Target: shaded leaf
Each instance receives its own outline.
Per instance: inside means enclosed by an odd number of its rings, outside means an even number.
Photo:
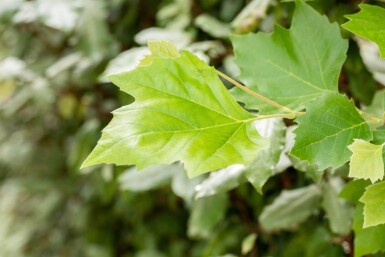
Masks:
[[[296,1],[296,8],[291,28],[288,30],[276,25],[273,34],[260,33],[236,36],[231,37],[233,44],[237,63],[241,70],[240,80],[253,90],[280,104],[296,110],[302,109],[304,103],[320,96],[326,92],[338,92],[338,79],[342,65],[346,57],[347,41],[342,39],[337,24],[330,24],[325,16],[322,16],[302,1]],[[257,109],[264,113],[275,112],[274,107],[257,100],[238,89],[234,89],[233,93],[238,100],[246,104],[247,108]]]
[[[244,175],[244,165],[233,165],[226,168],[220,170],[216,172],[210,173],[209,177],[207,178],[195,187],[196,193],[196,197],[198,198],[210,196],[215,194],[222,193],[226,192],[237,187],[241,184],[246,182]]]
[[[186,172],[182,171],[184,172],[176,172],[173,177],[172,180],[171,187],[175,195],[181,197],[189,206],[192,202],[195,194],[195,188],[203,179],[202,175],[191,179],[187,176]]]
[[[347,200],[352,203],[356,204],[359,200],[365,191],[366,187],[371,184],[368,180],[359,179],[357,180],[353,180],[346,184],[340,193],[339,196]]]
[[[296,135],[295,144],[290,153],[292,155],[302,160],[308,161],[309,163],[318,165],[318,170],[322,170],[331,166],[335,168],[339,167],[349,160],[351,153],[347,148],[353,141],[353,139],[363,139],[368,140],[372,139],[372,134],[369,127],[361,116],[357,111],[352,101],[349,101],[346,97],[336,93],[326,94],[316,100],[306,104],[306,114],[296,119],[299,126],[294,132]]]
[[[217,194],[212,196],[198,199],[193,205],[190,218],[188,222],[188,236],[194,238],[208,238],[212,235],[214,227],[224,218],[226,208],[227,208],[227,194]]]
[[[184,172],[183,168],[176,164],[174,165],[158,165],[147,168],[139,171],[134,167],[130,168],[121,174],[119,177],[120,188],[123,190],[128,190],[138,192],[150,190],[158,188],[165,185],[170,182],[172,177],[177,173],[182,173]]]
[[[368,106],[363,108],[364,111],[368,113],[372,114],[378,117],[379,118],[383,118],[385,113],[385,90],[380,90],[375,93],[375,94],[371,104]]]
[[[384,196],[385,194],[385,182],[379,182],[372,185],[369,185],[360,199],[360,202],[364,202],[364,218],[363,227],[365,228],[378,225],[385,223],[385,200]]]
[[[346,235],[350,233],[353,217],[353,209],[351,205],[343,199],[339,197],[339,193],[343,186],[343,182],[341,178],[337,177],[333,177],[328,180],[322,187],[323,191],[323,198],[322,205],[325,211],[328,218],[329,224],[332,232],[338,234],[342,235]]]
[[[258,121],[256,126],[260,134],[270,139],[270,143],[269,148],[264,149],[259,151],[255,159],[245,169],[244,174],[247,179],[259,193],[262,193],[262,188],[263,186],[271,176],[277,173],[276,166],[279,160],[285,146],[285,136],[286,128],[282,120],[278,119],[270,119],[268,120]]]
[[[367,228],[363,228],[364,220],[362,213],[363,213],[363,204],[358,204],[354,213],[354,218],[353,229],[355,234],[354,243],[354,252],[356,257],[360,257],[367,254],[375,253],[379,251],[385,251],[385,237],[383,236],[385,233],[385,225],[380,225],[372,227]]]
[[[383,32],[385,25],[385,9],[378,6],[371,5],[365,4],[360,4],[359,7],[361,8],[360,12],[350,15],[344,16],[350,20],[341,26],[344,28],[362,37],[372,41],[376,43],[380,49],[381,57],[385,59],[385,38]]]
[[[215,38],[228,38],[228,37],[231,32],[230,25],[229,25],[218,20],[214,17],[208,14],[200,14],[195,20],[195,25],[207,33]]]
[[[321,196],[321,191],[319,187],[315,185],[309,185],[311,186],[292,190],[283,190],[281,194],[275,199],[273,203],[265,207],[259,218],[261,224],[264,229],[269,230],[289,229],[294,227],[308,218],[320,204]]]

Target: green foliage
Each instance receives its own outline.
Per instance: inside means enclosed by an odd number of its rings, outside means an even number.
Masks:
[[[182,159],[189,176],[196,176],[205,172],[225,167],[233,163],[247,164],[251,162],[256,152],[264,147],[265,142],[252,127],[251,122],[256,118],[245,111],[236,103],[218,78],[214,69],[209,67],[195,56],[184,50],[178,58],[168,44],[160,42],[151,49],[152,55],[146,58],[138,68],[129,72],[110,76],[111,80],[118,85],[120,89],[132,95],[136,99],[133,104],[119,109],[114,112],[114,117],[110,124],[104,129],[102,137],[95,149],[83,164],[85,166],[101,163],[115,163],[119,165],[135,164],[141,169],[151,165],[162,163],[169,164]]]
[[[348,147],[352,151],[352,155],[350,163],[350,169],[349,176],[355,178],[370,179],[372,183],[376,182],[377,180],[381,180],[384,176],[384,162],[382,157],[383,145],[375,145],[360,139],[355,139],[353,144]]]
[[[275,199],[273,203],[265,207],[259,218],[260,222],[264,229],[269,230],[289,229],[294,227],[308,219],[308,218],[320,204],[321,189],[314,185],[310,185],[310,186],[303,188],[288,191],[284,191]]]
[[[330,21],[345,22],[343,17],[358,10],[350,1],[305,1],[225,0],[196,1],[188,0],[102,0],[34,1],[0,1],[0,213],[0,256],[158,257],[303,256],[385,256],[383,201],[385,142],[384,66],[375,44],[357,36],[373,40],[383,52],[381,32],[383,9],[376,6],[361,5],[362,12],[347,16],[350,20],[345,26],[358,36],[347,33]],[[101,162],[130,165],[123,168]],[[91,151],[83,170],[78,169]],[[243,85],[225,74],[239,79]],[[107,75],[120,89],[110,83]]]
[[[365,228],[385,223],[385,217],[381,215],[385,208],[385,202],[383,197],[385,190],[385,182],[380,182],[366,187],[365,192],[359,200],[364,203],[364,222],[363,227]]]
[[[346,29],[361,37],[365,38],[374,42],[378,45],[382,58],[385,58],[385,38],[381,32],[385,25],[385,9],[378,6],[374,6],[366,4],[359,4],[361,11],[355,14],[346,16],[350,21],[342,25]]]
[[[336,168],[344,164],[349,160],[351,153],[347,147],[352,143],[354,139],[359,139],[372,140],[372,134],[367,124],[355,108],[353,103],[344,96],[335,93],[325,94],[316,100],[306,104],[306,114],[296,119],[299,126],[294,132],[296,135],[295,145],[291,151],[291,155],[295,156],[302,160],[306,160],[311,164],[318,164],[318,170],[322,170],[332,166]]]
[[[342,179],[338,177],[334,177],[329,179],[322,187],[323,191],[323,197],[322,206],[325,211],[329,221],[329,225],[332,232],[336,234],[345,235],[349,234],[352,226],[353,210],[352,206],[345,200],[340,198],[339,194],[341,190],[344,186],[344,183]]]
[[[301,1],[296,1],[297,8],[293,16],[293,21],[289,30],[276,25],[273,33],[269,34],[262,33],[234,36],[232,38],[237,63],[241,70],[240,80],[251,89],[280,104],[295,110],[301,110],[305,103],[322,95],[326,92],[337,92],[338,78],[342,65],[346,57],[347,41],[341,38],[337,24],[330,24],[326,18]],[[270,113],[276,110],[272,106],[257,100],[237,89],[232,92],[238,100],[246,104],[247,108],[256,109],[263,113]]]
[[[358,204],[355,211],[354,215],[354,219],[353,228],[355,234],[354,245],[354,251],[356,256],[362,256],[366,254],[373,253],[380,251],[385,251],[385,240],[384,236],[385,230],[385,225],[381,225],[367,228],[364,228],[364,218],[362,214],[363,210],[362,204]]]

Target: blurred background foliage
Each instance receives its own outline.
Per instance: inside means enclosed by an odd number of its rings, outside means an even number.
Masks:
[[[111,119],[111,111],[134,100],[122,93],[105,78],[106,74],[132,69],[147,52],[145,45],[148,40],[165,39],[173,41],[178,47],[188,49],[208,63],[233,76],[238,75],[228,37],[231,33],[245,33],[255,31],[272,31],[275,22],[288,28],[294,8],[294,4],[270,0],[0,0],[0,256],[99,257],[230,256],[352,256],[352,226],[353,208],[349,203],[339,198],[338,194],[345,182],[337,175],[346,174],[346,168],[319,174],[314,169],[286,156],[292,135],[280,129],[281,122],[266,125],[275,127],[272,136],[279,139],[276,143],[280,150],[270,166],[264,169],[267,182],[263,189],[264,195],[260,194],[262,185],[249,184],[243,175],[245,171],[235,166],[189,180],[180,164],[154,166],[138,173],[135,167],[115,167],[108,165],[93,167],[80,171],[79,166],[95,145],[101,130]],[[373,66],[373,57],[365,55],[367,42],[352,41],[347,61],[340,79],[341,90],[363,104],[369,105],[379,84],[384,84],[383,64]],[[330,20],[342,23],[344,14],[356,12],[358,1],[317,0],[310,3],[319,11],[329,16]]]

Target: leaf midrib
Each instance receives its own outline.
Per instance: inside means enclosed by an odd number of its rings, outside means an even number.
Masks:
[[[183,97],[170,92],[164,91],[161,90],[155,87],[152,87],[148,85],[141,84],[141,83],[134,82],[131,84],[133,84],[144,87],[149,88],[162,93],[168,95],[184,100],[202,107],[208,110],[216,113],[222,116],[230,119],[235,121],[239,121],[239,120],[231,116],[227,116],[227,115],[211,108],[207,106],[197,102],[191,99],[185,98]],[[133,96],[135,97],[134,93]],[[131,94],[128,92],[127,92],[127,93]]]
[[[357,124],[353,126],[346,128],[343,129],[334,134],[326,136],[327,137],[322,138],[322,139],[307,145],[297,149],[296,150],[295,152],[301,151],[303,149],[311,146],[315,144],[318,144],[323,141],[328,139],[329,138],[337,136],[339,134],[345,132],[343,131],[354,129],[356,127],[361,126],[367,123],[365,121],[358,124]]]

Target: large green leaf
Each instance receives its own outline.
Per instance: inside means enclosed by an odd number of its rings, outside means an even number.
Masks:
[[[296,135],[295,144],[290,153],[292,155],[302,160],[305,160],[312,164],[318,165],[318,170],[322,170],[332,166],[336,168],[342,165],[349,160],[351,153],[347,147],[352,143],[354,139],[359,139],[372,140],[372,134],[367,124],[356,109],[352,101],[350,101],[344,96],[337,93],[328,93],[316,100],[306,104],[306,114],[296,119],[297,123],[299,124],[298,128],[294,131]]]
[[[262,138],[251,124],[255,117],[241,108],[228,92],[218,77],[214,68],[208,66],[192,54],[186,51],[176,55],[171,44],[167,42],[153,42],[150,46],[152,56],[146,58],[138,68],[131,71],[110,76],[110,79],[124,91],[132,95],[135,99],[134,103],[114,111],[114,116],[110,124],[103,130],[103,134],[96,147],[83,164],[82,167],[102,163],[114,163],[118,165],[125,165],[136,164],[140,170],[153,164],[169,164],[179,160],[184,161],[185,168],[190,176],[194,176],[234,164],[247,164],[252,161],[256,153],[266,145],[266,140]]]
[[[351,21],[349,21],[341,26],[346,29],[362,37],[372,41],[376,43],[379,47],[380,52],[382,58],[385,58],[385,9],[378,6],[369,5],[365,4],[360,4],[361,11],[355,14],[345,16]]]
[[[373,184],[376,180],[381,180],[384,176],[384,164],[382,155],[383,149],[383,145],[372,144],[366,141],[360,139],[356,139],[353,144],[348,147],[352,152],[352,155],[350,165],[349,177],[366,179],[370,179]]]
[[[342,65],[345,59],[348,46],[347,41],[342,39],[337,24],[330,24],[325,16],[322,16],[302,1],[297,1],[295,13],[290,31],[277,25],[272,34],[261,33],[235,36],[232,37],[237,63],[241,70],[240,80],[253,90],[283,105],[293,109],[301,109],[304,103],[317,97],[326,92],[338,92],[338,79]],[[236,88],[233,92],[237,100],[245,103],[248,108],[258,109],[262,112],[271,112],[275,111],[274,107],[259,101]]]
[[[385,224],[385,200],[384,196],[385,192],[385,182],[381,182],[374,184],[367,187],[365,192],[359,200],[364,203],[364,220],[363,227],[365,228],[381,224]]]

